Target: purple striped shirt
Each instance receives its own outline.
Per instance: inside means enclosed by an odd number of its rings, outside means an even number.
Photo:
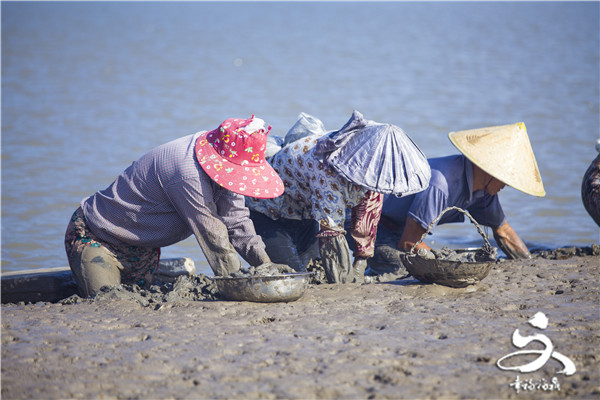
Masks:
[[[98,238],[112,245],[131,245],[145,247],[165,247],[178,242],[194,234],[215,274],[237,271],[241,263],[235,252],[236,251],[251,265],[258,265],[270,261],[261,238],[256,234],[243,196],[223,188],[206,175],[196,160],[193,147],[200,133],[183,137],[157,147],[141,157],[123,172],[108,188],[82,200],[81,205],[89,227]]]

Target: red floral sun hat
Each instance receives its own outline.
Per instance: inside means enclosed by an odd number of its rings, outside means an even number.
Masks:
[[[247,196],[259,198],[272,198],[280,196],[284,191],[283,181],[265,159],[265,152],[270,125],[265,131],[264,121],[253,116],[248,119],[231,118],[224,121],[217,129],[203,133],[198,138],[195,145],[195,152],[197,160],[203,169],[212,179],[223,187],[234,192]]]

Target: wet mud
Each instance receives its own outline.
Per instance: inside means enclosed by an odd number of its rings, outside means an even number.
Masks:
[[[311,284],[301,299],[288,303],[221,302],[213,291],[211,279],[182,280],[148,293],[132,288],[104,293],[93,299],[56,303],[2,304],[2,399],[176,398],[181,399],[216,398],[423,399],[448,398],[541,399],[591,399],[600,397],[600,352],[599,333],[600,273],[598,255],[563,257],[563,250],[526,260],[505,260],[495,264],[485,280],[462,289],[432,284],[423,284],[412,278],[365,284]],[[519,350],[511,341],[516,328],[523,336],[544,335],[556,350],[573,362],[577,372],[570,375],[558,374],[562,364],[552,358],[534,372],[505,371],[496,366],[499,359]],[[541,311],[548,319],[547,327],[538,328],[527,322]],[[554,381],[560,385],[551,389],[535,389],[536,383]],[[525,360],[512,356],[506,365],[521,365]],[[528,344],[523,350],[540,349],[541,343]]]
[[[593,246],[581,247],[568,247],[553,249],[547,249],[535,250],[531,252],[533,257],[538,257],[548,259],[556,260],[567,259],[576,256],[600,256],[600,245],[596,244],[591,245]]]
[[[113,288],[105,288],[93,298],[83,298],[77,295],[58,301],[63,305],[99,302],[117,300],[131,301],[145,308],[159,308],[167,303],[171,303],[191,301],[217,301],[223,299],[218,290],[213,278],[200,274],[192,277],[180,276],[172,282],[155,283],[148,289],[143,289],[136,285],[123,285]],[[377,249],[375,256],[376,261],[368,266],[372,269],[367,270],[367,283],[378,283],[403,280],[411,277],[410,273],[404,268],[402,258],[407,253],[388,246],[382,246]],[[587,247],[568,247],[549,250],[532,250],[533,259],[563,260],[575,257],[600,257],[600,245],[594,245]],[[452,261],[470,262],[481,259],[472,251],[458,251],[445,248],[431,250],[437,259]],[[320,259],[312,259],[307,266],[307,271],[313,274],[310,279],[310,285],[328,285],[327,279]],[[267,276],[288,272],[276,266],[254,267],[231,276],[239,277],[248,276]],[[371,268],[378,263],[384,264],[386,268]],[[26,305],[22,302],[17,305]]]
[[[78,295],[74,295],[58,302],[63,305],[87,303],[91,304],[116,300],[133,302],[143,307],[158,309],[164,304],[168,303],[192,301],[218,300],[221,298],[216,285],[213,279],[203,274],[193,276],[180,276],[172,283],[153,284],[149,289],[143,289],[136,285],[128,285],[124,284],[117,287],[111,288],[105,287],[95,296],[91,298],[82,298]]]

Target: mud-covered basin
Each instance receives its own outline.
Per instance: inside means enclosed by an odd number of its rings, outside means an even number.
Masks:
[[[305,272],[300,273],[296,273],[266,276],[230,277],[215,277],[214,279],[220,294],[225,300],[238,301],[265,302],[265,303],[276,302],[288,302],[295,301],[302,297],[305,292],[310,280],[311,273]]]
[[[413,277],[424,283],[433,283],[456,288],[461,288],[478,283],[486,277],[496,262],[491,260],[482,262],[452,261],[441,259],[430,259],[424,258],[416,254],[405,254],[403,262],[404,266]]]

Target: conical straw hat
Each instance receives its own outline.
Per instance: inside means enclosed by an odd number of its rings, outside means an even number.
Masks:
[[[490,175],[510,186],[525,193],[535,196],[541,197],[545,196],[545,192],[540,174],[524,123],[520,122],[514,124],[454,132],[449,133],[450,140],[468,159]]]

